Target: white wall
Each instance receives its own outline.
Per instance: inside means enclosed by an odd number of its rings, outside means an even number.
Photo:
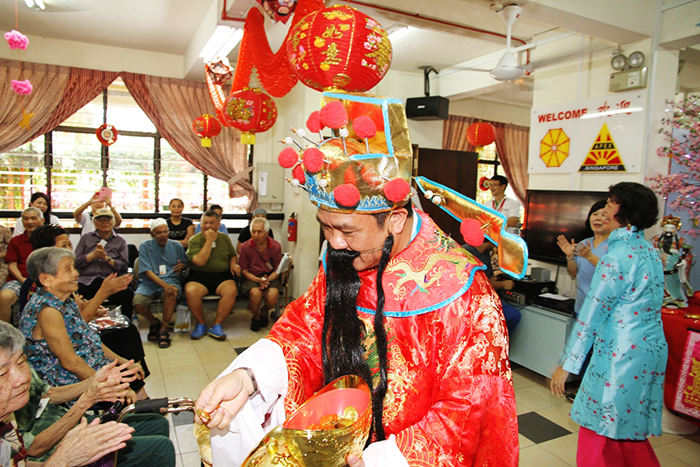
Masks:
[[[29,35],[31,46],[22,52],[22,61],[29,62],[93,69],[107,71],[125,71],[164,77],[183,78],[184,74],[183,68],[184,60],[183,56],[178,55],[106,46],[65,40],[61,40]],[[7,47],[0,47],[0,58],[16,60],[18,55]]]
[[[645,138],[641,170],[637,173],[618,172],[610,173],[531,173],[529,179],[529,189],[576,190],[587,190],[606,191],[610,185],[623,181],[645,183],[645,178],[660,173],[668,173],[668,161],[656,156],[656,149],[664,143],[658,132],[662,119],[666,114],[666,100],[674,100],[678,52],[657,48],[651,38],[640,42],[621,45],[623,52],[628,54],[639,49],[646,55],[650,75],[647,88],[643,90],[647,103],[645,107],[645,123],[637,130]],[[565,51],[575,51],[596,50],[536,70],[533,102],[533,107],[562,103],[610,95],[608,88],[610,74],[615,71],[610,67],[610,52],[618,45],[582,36],[573,36],[564,40],[538,47],[533,52],[533,62],[560,55]],[[558,286],[561,292],[573,294],[575,285],[566,273],[565,268],[560,268]],[[537,262],[537,266],[544,266],[555,272],[556,266]],[[657,227],[646,232],[648,238],[659,232]],[[659,206],[663,210],[664,203],[660,202]]]
[[[530,108],[485,100],[476,98],[470,98],[453,101],[450,101],[450,114],[477,118],[484,120],[507,123],[516,125],[530,127]]]

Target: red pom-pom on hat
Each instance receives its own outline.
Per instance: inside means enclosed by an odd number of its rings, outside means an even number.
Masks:
[[[460,231],[466,243],[469,245],[476,247],[482,244],[484,240],[484,234],[481,228],[481,223],[474,219],[466,219],[461,222]]]
[[[339,129],[345,126],[348,122],[348,116],[344,106],[341,101],[331,101],[320,110],[320,120],[321,124],[333,129]]]
[[[368,139],[373,138],[376,134],[377,130],[376,125],[370,117],[366,116],[361,116],[353,121],[353,129],[355,133],[358,137],[363,139],[367,138]]]
[[[397,178],[390,181],[384,186],[384,194],[388,200],[394,203],[405,201],[409,194],[411,189],[409,183],[405,180],[401,178]]]
[[[304,152],[302,158],[303,163],[306,170],[312,173],[318,172],[323,166],[324,160],[324,156],[323,152],[316,148],[307,148]]]
[[[284,168],[292,168],[298,162],[299,158],[297,153],[294,149],[290,148],[284,148],[278,156],[278,163]]]
[[[313,111],[306,121],[306,125],[309,130],[314,133],[318,133],[322,131],[325,126],[321,122],[321,116],[320,111]]]
[[[340,206],[350,208],[355,206],[359,203],[360,199],[360,193],[358,189],[354,185],[348,184],[343,184],[335,188],[333,192],[335,202]]]
[[[304,185],[306,181],[305,178],[305,174],[303,169],[301,165],[297,165],[292,171],[292,177],[297,180],[298,180],[300,184]]]

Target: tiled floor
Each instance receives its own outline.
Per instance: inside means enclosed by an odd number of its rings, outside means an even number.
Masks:
[[[226,368],[237,354],[235,349],[242,350],[266,335],[269,328],[256,333],[249,330],[250,316],[244,309],[235,309],[223,326],[229,338],[225,341],[217,341],[207,336],[198,341],[191,341],[188,334],[170,334],[173,340],[170,349],[158,349],[154,343],[146,342],[147,324],[142,317],[140,324],[147,361],[152,375],[147,379],[146,389],[151,397],[190,397],[195,399],[206,384]],[[560,467],[575,466],[578,425],[568,417],[570,402],[551,395],[544,378],[524,368],[514,369],[514,381],[520,428],[520,467]],[[689,437],[665,435],[658,438],[651,438],[651,442],[663,467],[675,467],[700,466],[700,435]],[[178,467],[199,467],[199,457],[192,430],[192,413],[186,413],[176,416],[168,415],[171,420],[171,437],[178,453]],[[213,320],[213,312],[207,312],[207,320]]]

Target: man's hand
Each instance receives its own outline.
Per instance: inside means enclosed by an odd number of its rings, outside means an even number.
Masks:
[[[58,445],[55,452],[45,464],[45,467],[74,467],[86,465],[93,462],[110,453],[126,447],[125,442],[131,439],[134,429],[126,424],[113,422],[101,424],[98,417],[88,425],[86,419],[82,418],[80,423],[74,428],[69,431]]]
[[[269,281],[267,277],[268,276],[264,276],[260,279],[259,283],[259,287],[261,291],[267,289],[269,285]]]
[[[96,258],[101,259],[106,261],[108,256],[102,245],[98,244],[97,244],[93,253],[93,257]]]
[[[236,276],[238,277],[242,277],[242,272],[241,267],[237,264],[231,268],[231,273]]]
[[[196,412],[195,423],[203,424],[210,428],[224,429],[228,427],[235,416],[247,401],[249,395],[253,390],[253,384],[246,371],[239,369],[210,383],[200,394],[195,404]]]
[[[170,284],[166,284],[163,288],[165,296],[168,297],[177,297],[179,290],[176,286]]]
[[[205,241],[213,242],[217,239],[218,235],[218,232],[210,229],[208,229],[203,232],[204,238],[205,236]]]
[[[346,461],[349,467],[365,467],[365,464],[363,460],[356,455],[351,453],[347,455]]]
[[[107,196],[103,196],[100,200],[104,202],[106,206],[107,207],[111,209],[112,208],[111,197]]]
[[[513,280],[504,280],[506,281],[502,281],[502,289],[507,290],[511,290],[514,288],[514,284],[515,285]]]
[[[181,263],[179,259],[176,264],[173,268],[173,272],[177,275],[179,275],[187,266],[187,264],[185,263]]]

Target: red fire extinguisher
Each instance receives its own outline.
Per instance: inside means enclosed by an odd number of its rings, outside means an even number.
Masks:
[[[289,219],[288,224],[288,234],[287,241],[290,242],[296,242],[297,240],[297,221],[295,213],[292,213]]]

